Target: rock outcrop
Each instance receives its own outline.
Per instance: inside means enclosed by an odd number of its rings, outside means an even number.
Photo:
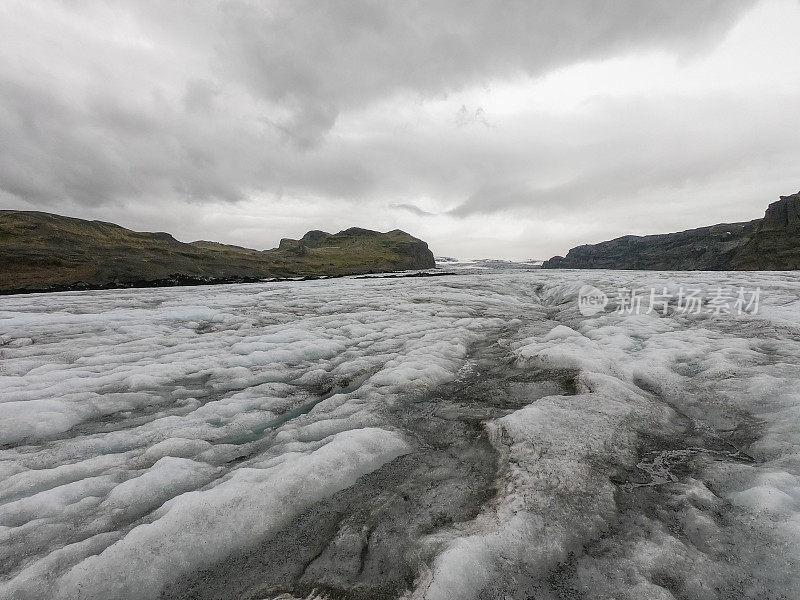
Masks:
[[[793,270],[800,269],[800,192],[789,196],[781,196],[779,201],[770,204],[763,219],[758,222],[748,240],[734,258],[733,268],[745,270]]]
[[[275,277],[308,277],[349,275],[436,267],[434,257],[425,242],[399,230],[383,233],[354,227],[333,235],[319,230],[309,232],[299,240],[283,239],[277,249],[263,251],[206,241],[183,243],[166,233],[135,232],[111,223],[90,221],[41,212],[0,210],[0,293],[94,289],[242,282]]]
[[[742,223],[722,224],[675,233],[643,236],[625,236],[597,244],[579,246],[570,250],[566,257],[556,256],[545,262],[542,268],[669,270],[792,270],[800,268],[800,193],[788,196],[781,196],[780,200],[769,205],[764,218]]]

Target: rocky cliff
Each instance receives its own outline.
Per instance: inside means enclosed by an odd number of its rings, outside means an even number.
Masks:
[[[334,276],[414,269],[434,268],[434,258],[426,243],[400,230],[384,233],[354,227],[333,235],[319,230],[309,232],[299,240],[283,239],[277,249],[261,251],[206,241],[182,243],[167,233],[135,232],[111,223],[78,219],[40,212],[0,210],[0,293],[181,285],[251,281],[273,277]]]
[[[800,269],[800,192],[789,196],[781,196],[780,200],[769,205],[764,218],[757,222],[752,233],[734,258],[732,265],[734,269],[753,270],[793,270]]]
[[[583,245],[571,249],[566,257],[556,256],[545,262],[543,268],[677,270],[791,270],[800,268],[800,192],[789,196],[781,196],[780,200],[769,205],[764,218],[742,223],[722,224],[675,233],[644,236],[625,236],[593,245]]]

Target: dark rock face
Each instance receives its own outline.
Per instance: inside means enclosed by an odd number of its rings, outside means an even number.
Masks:
[[[800,269],[800,192],[790,196],[781,196],[780,200],[769,205],[764,218],[759,222],[754,231],[734,260],[734,268],[749,270],[793,270]]]
[[[767,209],[762,225],[765,230],[787,230],[796,231],[800,230],[800,191],[796,194],[788,196],[781,196],[779,201],[771,203]]]
[[[335,276],[418,269],[435,268],[434,258],[426,243],[400,230],[384,233],[356,228],[333,234],[312,230],[299,240],[283,239],[277,249],[261,251],[206,241],[183,243],[166,233],[146,233],[132,231],[111,223],[91,221],[32,211],[0,211],[0,293],[12,293],[177,285],[194,285],[256,281],[262,278]]]
[[[668,234],[641,236],[625,236],[597,244],[579,246],[570,250],[566,257],[556,256],[545,262],[543,268],[661,270],[791,270],[800,268],[800,193],[789,196],[782,196],[780,200],[769,205],[764,218],[749,222],[717,225]]]

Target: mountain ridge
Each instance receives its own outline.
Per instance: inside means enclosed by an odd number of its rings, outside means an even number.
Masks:
[[[800,270],[800,192],[783,197],[769,205],[763,218],[745,222],[719,224],[671,233],[642,236],[628,235],[595,244],[587,244],[572,248],[566,256],[555,256],[543,263],[542,268],[661,270]]]
[[[205,240],[180,242],[167,232],[137,232],[109,222],[87,220],[38,211],[0,210],[0,294],[88,289],[103,289],[244,282],[273,278],[338,276],[436,267],[433,255],[425,242],[399,230],[383,233],[361,228],[350,228],[334,234],[312,229],[299,240],[284,238],[277,249],[259,250]]]

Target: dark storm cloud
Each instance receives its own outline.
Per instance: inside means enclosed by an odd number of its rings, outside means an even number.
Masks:
[[[172,197],[191,202],[234,201],[254,195],[385,202],[381,194],[420,192],[467,199],[455,213],[466,215],[494,206],[503,209],[527,202],[523,176],[513,168],[528,168],[517,158],[503,163],[502,157],[520,150],[513,143],[488,156],[478,148],[444,148],[445,156],[436,156],[413,141],[387,140],[381,133],[358,140],[337,138],[331,133],[339,118],[405,96],[409,102],[446,96],[461,89],[523,74],[536,76],[560,66],[644,48],[666,48],[685,55],[710,47],[752,2],[745,0],[695,0],[691,2],[623,0],[612,2],[545,0],[537,2],[194,2],[80,3],[8,2],[0,10],[0,190],[31,205],[52,208],[67,199],[86,206],[123,201],[167,203]],[[487,124],[482,108],[472,108],[454,117],[456,125]],[[497,164],[495,173],[467,166]],[[430,156],[429,164],[421,165],[417,155]]]
[[[703,46],[727,28],[735,17],[752,1],[699,1],[677,5],[674,1],[619,0],[615,2],[544,0],[536,2],[486,2],[466,3],[451,1],[321,3],[317,2],[225,4],[216,16],[220,17],[208,33],[222,48],[216,57],[257,95],[293,107],[296,122],[307,128],[306,134],[331,127],[339,111],[362,106],[378,98],[402,91],[438,95],[477,82],[521,72],[534,75],[559,65],[640,47],[672,46],[687,50]],[[189,18],[210,19],[207,12]]]

